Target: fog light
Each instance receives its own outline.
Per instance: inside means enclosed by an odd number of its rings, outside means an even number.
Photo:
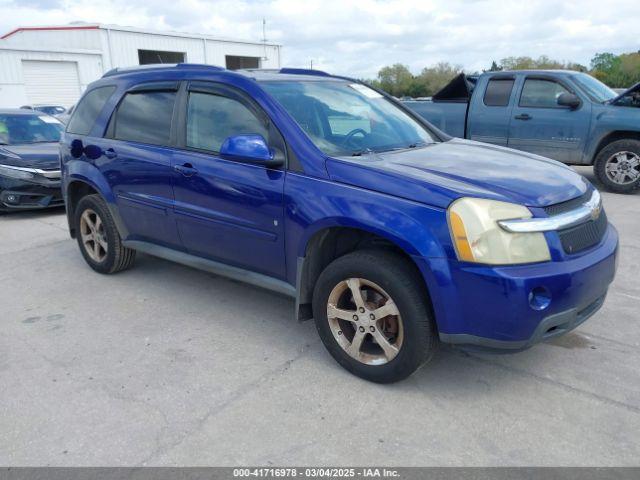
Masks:
[[[12,204],[18,203],[18,198],[16,195],[10,194],[11,195],[7,195],[6,198],[7,203],[14,203]]]
[[[543,287],[536,287],[530,291],[528,298],[529,302],[531,308],[535,310],[543,310],[547,308],[551,302],[551,294],[547,288]]]

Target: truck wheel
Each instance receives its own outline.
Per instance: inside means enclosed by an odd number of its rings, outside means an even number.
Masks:
[[[375,250],[363,250],[348,254],[333,261],[321,274],[314,289],[313,308],[316,327],[325,346],[334,359],[350,372],[364,379],[380,383],[391,383],[408,377],[431,358],[437,347],[438,340],[427,294],[422,284],[423,280],[412,264],[398,254]]]
[[[111,274],[130,268],[134,263],[136,251],[123,246],[114,221],[104,200],[98,195],[93,194],[83,197],[79,202],[75,211],[75,223],[79,248],[85,260],[91,268],[100,273]]]
[[[632,139],[623,139],[612,142],[599,152],[594,163],[594,172],[599,181],[604,184],[608,190],[618,193],[630,193],[640,187],[640,141]]]

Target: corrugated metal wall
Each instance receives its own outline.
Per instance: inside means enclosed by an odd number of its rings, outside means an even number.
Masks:
[[[15,107],[33,102],[27,95],[23,73],[22,60],[33,60],[50,61],[73,62],[77,63],[80,87],[83,91],[88,84],[100,77],[103,73],[102,56],[97,53],[90,54],[32,51],[10,50],[0,48],[0,108]]]
[[[40,48],[49,48],[53,50],[60,49],[78,49],[97,50],[101,49],[100,36],[100,30],[96,29],[72,29],[68,30],[26,30],[16,32],[5,38],[0,41],[0,45],[7,46],[16,46],[21,47],[28,46]]]
[[[111,50],[114,66],[131,66],[138,65],[138,49],[168,51],[185,53],[186,62],[193,63],[205,63],[225,67],[225,55],[232,55],[258,57],[262,58],[265,54],[264,45],[247,43],[196,38],[188,38],[177,36],[111,30],[109,33],[103,30],[103,45],[107,42],[107,35],[111,40]],[[267,60],[262,62],[262,68],[280,68],[279,46],[267,45]]]
[[[85,29],[53,30],[26,30],[17,32],[0,41],[0,107],[11,107],[34,102],[27,97],[22,70],[22,60],[33,60],[77,62],[81,89],[84,90],[88,84],[97,79],[106,71],[114,67],[134,66],[139,64],[138,49],[168,51],[185,53],[185,61],[193,63],[204,63],[226,67],[225,55],[256,57],[261,58],[261,68],[280,68],[280,46],[267,45],[266,49],[262,44],[236,41],[205,39],[194,36],[122,30],[116,27],[111,28]]]

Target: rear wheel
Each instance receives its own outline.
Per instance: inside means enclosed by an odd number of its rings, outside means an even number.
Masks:
[[[601,150],[597,156],[594,165],[594,172],[601,183],[603,183],[608,190],[618,193],[630,193],[640,187],[640,141],[633,139],[623,139],[611,143]]]
[[[325,346],[333,357],[346,369],[355,375],[374,382],[387,383],[402,380],[410,375],[431,358],[437,344],[437,339],[426,292],[421,283],[422,279],[413,265],[400,255],[384,251],[357,251],[339,258],[331,263],[321,274],[315,287],[313,304],[316,327]]]
[[[97,272],[110,274],[130,268],[133,264],[135,259],[135,250],[124,247],[112,217],[104,200],[96,194],[83,197],[78,203],[75,213],[76,236],[80,250],[86,262]]]

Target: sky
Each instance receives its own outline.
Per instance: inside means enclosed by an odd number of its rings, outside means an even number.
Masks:
[[[511,56],[532,56],[547,55],[554,59],[577,62],[587,66],[595,53],[608,51],[617,54],[640,50],[638,31],[640,16],[637,0],[586,0],[582,1],[542,0],[513,1],[503,0],[393,0],[385,1],[363,0],[221,0],[0,0],[0,32],[5,33],[19,26],[67,24],[78,21],[115,24],[158,30],[169,30],[259,41],[262,37],[262,18],[267,22],[266,35],[269,41],[283,45],[282,66],[309,67],[311,60],[315,68],[360,78],[374,78],[381,67],[396,63],[405,64],[416,74],[424,67],[444,61],[460,66],[471,72],[489,68],[492,61]]]

